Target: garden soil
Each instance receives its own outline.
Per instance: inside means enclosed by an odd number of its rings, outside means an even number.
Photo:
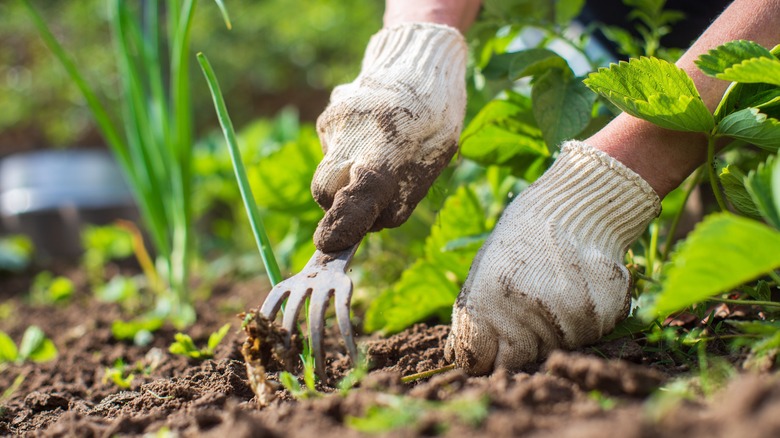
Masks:
[[[112,339],[111,322],[123,316],[118,305],[96,302],[87,291],[82,273],[70,271],[80,289],[69,304],[58,306],[30,306],[23,297],[30,280],[19,276],[0,279],[0,301],[13,310],[0,323],[0,327],[18,342],[27,325],[37,324],[53,339],[61,354],[54,362],[6,366],[0,373],[0,393],[5,392],[20,375],[25,377],[17,389],[0,400],[0,435],[103,437],[116,436],[195,436],[240,437],[245,436],[358,437],[378,428],[384,436],[458,436],[601,437],[607,435],[626,437],[682,436],[689,437],[780,437],[780,380],[771,373],[743,373],[707,396],[674,397],[657,387],[674,388],[676,380],[688,378],[688,367],[664,358],[662,350],[655,351],[629,339],[606,342],[574,352],[556,352],[545,362],[515,373],[500,370],[487,377],[471,377],[456,369],[410,383],[402,383],[401,377],[445,366],[443,346],[448,326],[420,324],[391,337],[370,336],[359,339],[372,365],[369,373],[352,390],[340,392],[331,388],[319,387],[320,394],[297,400],[278,385],[269,404],[261,409],[249,384],[241,350],[245,338],[237,313],[258,305],[266,288],[262,280],[211,285],[209,297],[198,304],[199,322],[186,330],[199,346],[226,321],[234,325],[211,360],[197,361],[168,353],[175,329],[163,328],[149,346],[141,347]],[[335,330],[329,332],[327,360],[331,377],[336,382],[348,371],[348,362]],[[127,389],[120,389],[105,373],[120,359],[132,365],[134,377]],[[278,382],[279,366],[267,364],[270,384]],[[724,353],[722,357],[738,370],[742,357]]]

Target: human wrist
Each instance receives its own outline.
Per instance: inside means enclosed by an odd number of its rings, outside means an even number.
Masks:
[[[425,0],[416,2],[412,7],[409,0],[387,0],[384,16],[384,27],[387,28],[406,23],[430,23],[446,25],[457,29],[461,32],[465,32],[475,19],[479,9],[480,0]]]
[[[564,233],[580,243],[597,247],[613,258],[621,258],[627,248],[644,230],[649,222],[660,213],[660,200],[650,185],[640,176],[617,160],[583,142],[571,141],[564,144],[560,155],[554,164],[537,183],[531,187],[523,202],[523,208],[534,211],[554,224],[556,231]]]

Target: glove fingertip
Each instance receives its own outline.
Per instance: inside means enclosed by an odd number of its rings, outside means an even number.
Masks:
[[[465,309],[460,309],[457,313],[457,330],[449,336],[454,336],[452,343],[452,350],[454,350],[454,361],[456,366],[465,369],[470,375],[484,375],[490,373],[494,367],[494,363],[498,350],[498,336],[486,325],[477,323]]]

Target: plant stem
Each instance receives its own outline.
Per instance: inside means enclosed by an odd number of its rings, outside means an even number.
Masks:
[[[267,235],[245,171],[233,126],[214,72],[208,60],[204,54],[198,52],[197,57],[211,92],[217,115],[225,137],[236,177],[245,207],[250,220],[250,224],[270,281],[274,286],[282,281],[282,276]]]
[[[655,263],[656,255],[658,251],[658,240],[660,225],[660,219],[654,220],[650,229],[651,234],[650,243],[647,249],[646,259],[647,261],[647,270],[646,274],[650,277],[653,278],[655,270]]]
[[[780,275],[779,275],[774,271],[770,271],[768,274],[771,279],[775,282],[775,285],[780,285]]]
[[[711,134],[708,135],[707,158],[708,173],[712,189],[719,207],[721,211],[725,212],[729,211],[720,189],[717,175],[715,169],[714,153],[716,137]]]
[[[673,239],[684,211],[689,199],[699,180],[700,179],[703,167],[700,166],[695,172],[691,178],[689,178],[688,183],[684,190],[685,195],[680,210],[675,215],[669,228],[662,256],[662,261],[667,261],[673,243]]]
[[[780,308],[780,302],[767,301],[753,300],[746,300],[728,299],[715,297],[711,297],[707,300],[729,304],[744,305],[753,305],[769,307],[775,307]]]
[[[455,364],[451,364],[443,367],[432,370],[422,372],[402,377],[401,380],[402,383],[409,383],[418,380],[423,379],[451,370],[455,368]]]

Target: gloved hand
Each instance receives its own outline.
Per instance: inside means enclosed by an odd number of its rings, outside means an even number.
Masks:
[[[329,105],[317,121],[317,128],[325,155],[313,178],[312,191],[314,198],[326,212],[314,236],[316,246],[325,253],[342,250],[356,243],[368,232],[402,225],[455,153],[465,111],[465,70],[467,50],[463,36],[456,29],[442,25],[419,23],[407,23],[381,31],[372,37],[363,60],[361,71],[355,82],[334,88]]]
[[[446,358],[473,374],[485,374],[498,367],[513,369],[543,359],[555,348],[570,349],[593,342],[613,329],[627,314],[630,304],[628,271],[623,264],[623,258],[630,244],[639,237],[651,220],[660,213],[660,200],[649,184],[638,175],[608,155],[581,142],[568,142],[552,167],[536,182],[520,194],[508,207],[472,264],[468,278],[454,306],[451,331],[445,349]]]

